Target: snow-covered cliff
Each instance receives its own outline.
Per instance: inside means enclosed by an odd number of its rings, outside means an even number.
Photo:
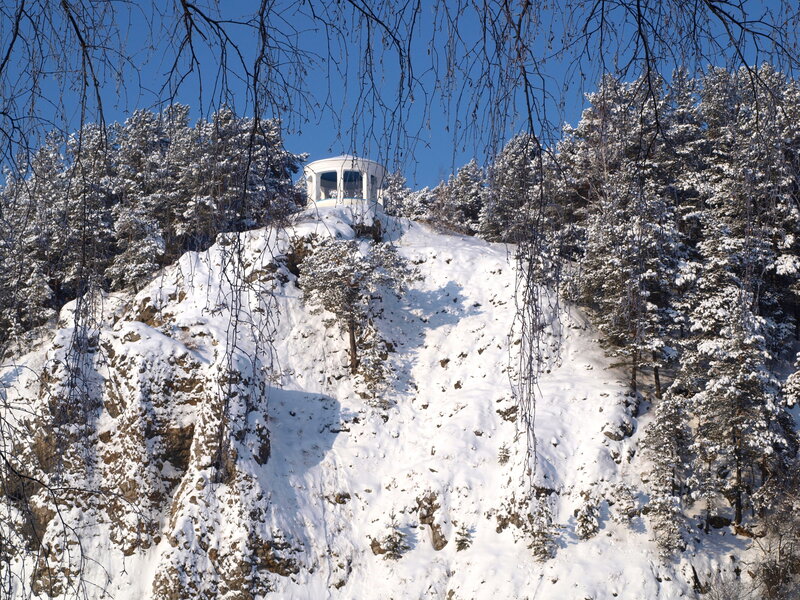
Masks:
[[[362,377],[351,375],[346,335],[309,310],[297,281],[297,240],[312,233],[348,240],[363,232],[346,208],[304,213],[291,228],[223,236],[207,253],[188,253],[139,292],[93,299],[90,306],[67,305],[57,325],[43,333],[38,346],[2,370],[3,385],[16,411],[17,454],[37,480],[18,484],[11,515],[21,548],[43,533],[45,553],[10,552],[19,596],[81,593],[91,598],[493,598],[691,598],[694,566],[701,578],[710,576],[717,553],[738,553],[742,543],[723,545],[700,561],[661,562],[643,515],[635,408],[620,374],[610,368],[582,316],[561,306],[548,335],[552,350],[540,382],[536,413],[536,469],[528,472],[527,441],[513,395],[515,357],[520,341],[515,332],[515,266],[505,246],[435,232],[424,225],[382,217],[382,234],[420,274],[400,298],[384,295],[374,325],[384,343],[388,377],[384,389],[372,398]],[[529,516],[535,506],[546,506],[552,520],[552,558],[542,561],[530,546],[542,526]],[[74,310],[80,310],[86,330],[74,329]]]

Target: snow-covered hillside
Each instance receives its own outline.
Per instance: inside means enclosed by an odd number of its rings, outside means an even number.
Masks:
[[[536,411],[537,457],[532,481],[527,470],[527,443],[513,395],[515,355],[515,266],[505,246],[439,233],[425,226],[381,216],[384,236],[418,269],[419,277],[399,299],[385,295],[376,326],[392,351],[386,356],[393,371],[379,402],[366,398],[358,378],[350,375],[347,336],[309,310],[287,257],[294,239],[313,233],[345,239],[356,237],[352,214],[345,208],[302,214],[288,230],[259,230],[223,238],[205,254],[188,253],[136,295],[117,294],[97,301],[98,331],[88,339],[91,356],[84,365],[71,352],[73,303],[64,309],[57,329],[1,376],[16,405],[34,413],[19,452],[38,465],[44,479],[75,488],[58,496],[59,517],[46,490],[36,488],[30,515],[23,510],[6,517],[47,527],[48,560],[16,562],[22,584],[43,595],[71,592],[74,584],[89,597],[140,598],[502,598],[577,599],[694,597],[692,568],[706,581],[745,546],[720,530],[702,559],[686,553],[680,562],[662,562],[640,509],[644,506],[635,408],[620,373],[610,368],[582,315],[562,305],[549,339],[553,350],[541,378]],[[530,548],[531,480],[535,503],[549,506],[556,526],[554,557],[539,562]],[[69,391],[69,373],[81,372],[80,392]],[[577,517],[600,528],[586,540]]]

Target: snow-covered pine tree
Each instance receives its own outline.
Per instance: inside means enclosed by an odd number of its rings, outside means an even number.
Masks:
[[[236,147],[238,128],[238,122],[233,112],[226,107],[213,114],[210,121],[200,119],[187,137],[179,146],[180,158],[179,188],[185,192],[186,198],[176,216],[175,231],[182,238],[184,249],[204,250],[212,243],[217,232],[225,230],[230,214],[241,201],[242,183],[236,177],[244,148]]]
[[[178,188],[185,193],[181,209],[176,215],[175,230],[182,240],[185,249],[206,248],[218,233],[224,231],[239,231],[255,227],[282,216],[295,208],[287,201],[293,198],[291,175],[297,171],[304,156],[291,154],[283,148],[279,122],[272,120],[256,120],[237,117],[230,108],[225,107],[213,114],[210,121],[200,120],[186,137],[182,137],[176,145],[176,157],[180,166]]]
[[[631,182],[623,172],[608,176],[603,193],[594,204],[587,229],[586,253],[577,276],[578,301],[592,309],[595,322],[606,338],[611,355],[622,356],[630,366],[632,390],[636,391],[638,371],[646,366],[652,367],[656,377],[656,395],[661,396],[658,368],[672,351],[668,346],[671,310],[669,293],[676,266],[676,249],[678,245],[673,212],[653,184]]]
[[[42,324],[53,316],[57,301],[56,290],[63,267],[56,245],[59,225],[57,221],[57,205],[62,202],[67,190],[63,174],[64,164],[60,138],[50,134],[32,159],[29,176],[13,176],[7,171],[5,184],[0,190],[0,213],[4,229],[0,237],[0,342]]]
[[[409,203],[411,191],[407,185],[407,181],[401,170],[398,170],[387,175],[385,185],[383,192],[383,204],[388,215],[410,218],[417,218],[413,213],[413,208]]]
[[[758,494],[764,496],[760,503],[770,508],[762,516],[758,535],[753,544],[758,551],[758,558],[752,563],[752,570],[759,585],[760,597],[767,599],[784,600],[797,597],[800,592],[800,465],[796,462],[789,468],[787,477],[779,481],[770,481]]]
[[[471,545],[473,536],[471,529],[463,521],[459,526],[456,532],[456,548],[457,552],[468,550]]]
[[[577,535],[582,539],[588,539],[594,536],[598,533],[600,528],[599,517],[599,499],[590,491],[581,491],[582,504],[574,512],[576,524],[575,530]]]
[[[28,212],[27,223],[18,223],[23,228],[16,230],[24,232],[20,237],[24,248],[23,252],[40,263],[51,285],[56,286],[58,277],[56,270],[64,267],[58,263],[62,258],[57,238],[64,235],[63,230],[67,225],[64,201],[69,191],[69,183],[65,171],[67,167],[64,152],[64,138],[54,133],[50,133],[33,157],[29,178],[22,178],[8,189],[14,195],[20,194],[16,199],[18,203],[17,208]]]
[[[164,127],[165,122],[162,115],[139,109],[118,130],[116,138],[116,183],[117,201],[113,207],[115,235],[118,251],[105,274],[110,279],[112,289],[117,289],[144,281],[162,264],[166,251],[164,227],[169,225],[164,218],[170,209],[164,205],[170,189],[176,186],[175,172],[170,167],[167,158],[170,140]]]
[[[450,228],[473,236],[479,230],[479,217],[485,201],[486,191],[484,174],[477,161],[473,159],[468,163],[460,168],[455,175],[443,186],[431,211],[434,220],[445,225]]]
[[[24,222],[17,211],[16,186],[7,174],[7,183],[0,192],[0,212],[5,230],[0,235],[0,358],[5,350],[5,344],[25,330],[24,318],[21,313],[24,305],[23,298],[24,275],[26,268],[24,261],[25,254],[21,247],[20,236],[13,234],[17,227],[24,227]]]
[[[701,237],[700,211],[703,205],[699,190],[703,187],[703,173],[706,168],[710,152],[710,145],[705,134],[698,93],[699,84],[696,80],[689,78],[685,71],[679,69],[674,73],[665,96],[665,109],[660,116],[660,121],[663,143],[658,154],[659,174],[663,179],[667,192],[672,198],[678,214],[677,227],[688,251],[699,242]]]
[[[546,495],[538,495],[534,501],[534,505],[529,516],[530,530],[530,541],[529,546],[536,560],[540,561],[544,561],[552,558],[555,552],[556,542],[556,537],[558,533],[558,527],[553,521],[552,510],[549,497]]]
[[[483,205],[478,217],[477,230],[480,236],[491,241],[516,241],[521,239],[526,221],[526,211],[530,208],[529,204],[536,201],[542,174],[536,163],[540,148],[533,136],[523,133],[515,136],[506,144],[490,166],[487,181],[487,188]]]
[[[432,207],[436,199],[436,191],[426,186],[420,190],[412,191],[408,198],[408,210],[406,216],[409,218],[420,221],[431,221],[431,215]]]
[[[750,171],[744,171],[763,231],[771,250],[758,297],[760,315],[768,319],[771,330],[767,341],[772,352],[781,358],[792,360],[791,354],[786,352],[796,341],[798,330],[800,279],[800,211],[798,201],[798,166],[800,162],[800,86],[767,64],[757,69],[761,84],[755,88],[743,84],[749,94],[744,97],[750,109],[739,113],[741,137],[752,141],[742,147],[742,166],[750,166]]]
[[[786,404],[789,408],[800,405],[800,353],[796,357],[794,364],[794,371],[788,376],[783,385],[782,390],[783,397]]]
[[[685,398],[677,393],[677,387],[675,383],[656,405],[652,422],[647,429],[643,443],[645,453],[651,464],[647,477],[647,486],[650,493],[648,517],[655,534],[656,540],[665,556],[682,549],[685,544],[683,537],[685,526],[683,512],[683,500],[685,492],[685,484],[690,463],[689,448],[691,437],[685,405]]]
[[[731,326],[723,329],[718,340],[707,340],[701,351],[708,370],[703,389],[691,398],[693,413],[697,421],[692,449],[698,461],[706,467],[694,474],[698,489],[709,489],[727,500],[734,511],[734,523],[741,524],[748,506],[757,511],[761,508],[754,504],[753,493],[771,477],[783,477],[789,459],[797,450],[790,441],[794,433],[785,427],[790,423],[783,414],[778,383],[765,365],[766,350],[763,335],[743,329],[736,321],[742,318],[733,314]],[[718,306],[716,310],[724,311],[731,310],[730,306]]]
[[[111,208],[117,199],[116,190],[113,131],[96,124],[87,124],[78,132],[70,136],[67,142],[66,194],[55,202],[60,226],[55,232],[54,250],[59,253],[59,291],[62,297],[74,298],[80,296],[89,288],[99,289],[103,283],[105,270],[110,262],[115,246]]]
[[[758,301],[750,290],[747,274],[759,261],[764,246],[748,235],[738,236],[751,229],[744,219],[731,219],[735,215],[727,212],[736,201],[736,195],[720,197],[720,204],[706,216],[706,240],[699,245],[705,265],[697,284],[694,306],[691,314],[692,344],[684,353],[682,369],[695,392],[689,400],[696,423],[693,450],[701,467],[694,472],[693,487],[726,498],[734,510],[734,522],[741,523],[752,493],[776,467],[780,471],[781,456],[787,451],[786,433],[780,425],[781,402],[777,382],[767,367],[770,354],[765,334],[770,327],[754,311]]]
[[[240,167],[241,171],[240,178],[245,181],[246,203],[237,217],[235,229],[239,230],[257,227],[284,219],[298,209],[291,177],[298,172],[301,163],[307,159],[307,154],[294,154],[286,150],[283,143],[280,120],[275,119],[248,119],[240,120],[240,143],[243,144],[245,161]]]
[[[383,539],[380,544],[384,550],[384,560],[399,560],[407,552],[411,549],[406,534],[400,526],[394,512],[390,513],[389,532]]]
[[[570,141],[567,145],[575,194],[586,198],[589,217],[586,223],[584,255],[571,285],[577,301],[590,308],[598,327],[605,335],[611,354],[624,357],[631,369],[631,387],[636,392],[638,371],[644,367],[653,368],[657,396],[661,396],[659,369],[673,354],[671,339],[674,320],[671,293],[682,246],[676,223],[675,209],[659,164],[658,116],[665,108],[662,97],[650,98],[652,89],[642,80],[627,85],[606,76],[598,92],[589,96],[592,106],[585,111],[578,127],[570,133]]]
[[[303,288],[304,299],[318,312],[326,311],[334,316],[328,320],[327,325],[337,324],[348,337],[351,373],[356,374],[362,365],[370,366],[375,362],[371,356],[360,356],[359,350],[368,348],[377,353],[381,352],[380,344],[376,344],[374,322],[378,308],[377,298],[386,293],[399,294],[413,275],[413,271],[389,244],[360,240],[338,240],[327,238],[317,244],[300,265],[299,285]],[[380,374],[372,372],[368,376],[380,378]],[[379,364],[386,363],[377,356]],[[371,333],[371,340],[364,339]]]
[[[695,470],[690,482],[696,495],[702,495],[707,505],[723,499],[732,507],[734,521],[741,524],[748,506],[758,512],[757,490],[770,478],[784,478],[788,462],[797,451],[778,383],[770,368],[786,329],[779,324],[785,319],[770,290],[766,275],[774,269],[777,252],[775,243],[776,183],[764,180],[772,168],[762,158],[769,155],[767,138],[754,137],[753,115],[769,105],[750,94],[751,80],[747,72],[732,74],[722,70],[712,70],[704,82],[701,108],[713,146],[700,191],[704,199],[701,213],[702,241],[696,246],[703,267],[686,302],[690,312],[691,338],[686,342],[679,376],[687,391],[691,416],[696,422],[692,448],[696,456]],[[773,78],[765,72],[765,82]]]
[[[109,278],[111,289],[121,289],[131,284],[137,287],[148,280],[159,267],[166,252],[166,243],[157,222],[141,203],[126,209],[120,204],[115,212],[115,229],[121,253],[116,255],[112,263],[105,271],[105,275]]]

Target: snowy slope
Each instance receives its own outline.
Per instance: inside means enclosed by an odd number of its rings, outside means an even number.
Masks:
[[[241,235],[246,290],[230,284],[229,238],[203,254],[189,253],[134,297],[106,298],[94,370],[104,397],[91,417],[95,434],[88,441],[101,459],[93,480],[98,486],[136,488],[132,497],[150,517],[152,532],[135,525],[117,532],[126,512],[94,507],[99,523],[86,525],[85,551],[98,563],[89,563],[89,597],[99,597],[103,588],[115,598],[259,597],[294,598],[495,598],[580,599],[693,597],[688,558],[678,565],[661,562],[643,516],[620,515],[619,486],[629,484],[633,507],[643,506],[636,449],[637,425],[621,374],[610,368],[581,315],[562,307],[554,318],[562,337],[542,378],[536,409],[537,460],[532,482],[551,506],[558,531],[554,558],[536,562],[519,519],[527,514],[526,439],[513,397],[514,363],[519,341],[513,334],[515,269],[506,247],[434,231],[424,225],[382,217],[386,236],[421,274],[399,301],[387,296],[378,327],[392,346],[393,381],[383,397],[389,408],[376,408],[364,400],[348,371],[347,340],[308,311],[294,278],[276,258],[285,254],[292,238],[315,232],[340,238],[355,237],[353,218],[344,208],[303,215],[288,231],[254,231]],[[65,326],[38,350],[20,360],[22,367],[3,375],[18,398],[42,405],[48,398],[31,374],[60,358],[71,332]],[[235,449],[233,476],[222,482],[210,480],[209,457],[221,422]],[[575,514],[588,501],[598,504],[599,533],[586,541],[578,537]],[[410,549],[395,561],[374,552],[375,544],[390,533],[393,520]],[[219,374],[231,363],[242,375],[223,421],[217,414],[219,390],[230,390]],[[254,324],[231,330],[230,315],[236,309]],[[257,333],[272,330],[272,350],[263,353]],[[713,554],[695,565],[703,577],[715,563]],[[459,532],[467,532],[468,548],[458,550]],[[719,546],[718,555],[742,548]],[[236,339],[234,352],[222,350]]]

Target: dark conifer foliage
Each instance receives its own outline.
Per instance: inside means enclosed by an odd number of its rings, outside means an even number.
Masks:
[[[775,489],[783,489],[798,461],[797,426],[787,408],[796,402],[796,375],[785,378],[794,368],[797,335],[798,235],[797,84],[768,66],[732,72],[714,68],[698,81],[678,71],[669,85],[642,81],[627,83],[605,77],[577,127],[568,129],[560,147],[556,201],[579,216],[580,239],[570,252],[569,284],[565,289],[586,310],[602,334],[609,353],[619,357],[630,373],[632,392],[649,395],[654,402],[653,420],[643,440],[651,465],[648,480],[651,496],[649,512],[658,542],[667,555],[685,546],[686,514],[700,513],[708,520],[721,515],[741,527],[753,527],[771,515]]]
[[[0,335],[14,336],[48,321],[63,304],[84,292],[87,284],[113,290],[140,285],[186,250],[202,250],[211,245],[219,233],[260,227],[294,211],[291,175],[298,170],[302,157],[284,150],[278,121],[241,118],[225,107],[209,118],[190,126],[188,106],[173,105],[158,113],[146,110],[135,111],[126,122],[105,128],[91,123],[64,141],[52,134],[34,156],[30,170],[22,175],[8,175],[0,194],[0,212],[13,228],[15,237],[0,247]]]

